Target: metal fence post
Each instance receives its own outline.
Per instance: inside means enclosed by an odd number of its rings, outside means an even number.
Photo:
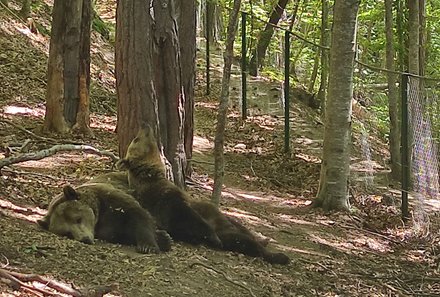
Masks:
[[[409,151],[408,135],[409,131],[408,110],[408,88],[409,76],[407,73],[403,73],[401,77],[401,117],[401,150],[402,182],[402,193],[401,195],[402,203],[401,205],[402,217],[405,221],[409,218],[408,201],[408,194],[410,183]]]
[[[247,79],[247,71],[246,66],[247,68],[246,55],[246,18],[247,16],[245,12],[241,12],[242,22],[241,20],[242,28],[242,38],[241,42],[242,42],[241,54],[242,84],[242,118],[244,121],[247,117],[247,88],[246,90],[247,83],[246,85]]]
[[[290,151],[290,146],[289,148],[290,140],[290,107],[289,109],[290,103],[289,93],[290,83],[290,32],[285,30],[285,50],[284,48],[285,53],[284,86],[284,104],[285,102],[284,111],[285,120],[284,125],[284,137],[285,151],[286,153]]]

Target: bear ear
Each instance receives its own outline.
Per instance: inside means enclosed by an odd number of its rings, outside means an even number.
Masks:
[[[129,168],[129,161],[126,159],[121,159],[116,162],[116,168],[120,170],[128,170]]]
[[[63,190],[64,195],[67,200],[79,200],[79,198],[77,192],[70,186],[68,185],[64,187]]]

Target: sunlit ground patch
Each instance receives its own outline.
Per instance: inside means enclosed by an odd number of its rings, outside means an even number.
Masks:
[[[38,107],[28,108],[30,107],[17,106],[13,105],[9,105],[4,107],[3,108],[3,112],[4,114],[15,115],[28,115],[38,117],[44,117],[45,111],[43,108]]]

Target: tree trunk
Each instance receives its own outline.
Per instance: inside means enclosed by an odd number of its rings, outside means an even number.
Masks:
[[[155,75],[155,83],[159,109],[159,119],[162,142],[164,146],[164,152],[166,157],[171,164],[173,169],[174,183],[180,187],[184,187],[185,183],[186,156],[184,142],[185,108],[185,104],[184,89],[182,85],[181,71],[180,48],[178,36],[178,25],[176,15],[174,0],[153,0],[154,18],[155,16],[153,56]]]
[[[318,71],[320,59],[320,51],[318,48],[315,54],[314,63],[314,64],[312,72],[308,89],[308,92],[312,94],[314,93],[314,87],[316,82]]]
[[[195,1],[189,1],[184,3],[180,0],[178,1],[180,14],[179,22],[179,37],[181,57],[182,77],[182,82],[185,99],[185,114],[184,137],[185,149],[187,161],[192,159],[193,142],[194,122],[193,114],[194,112],[194,97],[195,75],[196,51],[196,8]],[[188,162],[185,174],[190,177],[192,170],[191,162]]]
[[[321,114],[324,115],[326,107],[326,98],[328,78],[329,56],[328,50],[321,48],[321,66],[320,83],[319,90],[317,96],[317,101],[319,102],[321,109]],[[321,27],[321,31],[320,44],[323,46],[328,46],[329,34],[328,18],[329,8],[327,0],[322,0],[322,4]]]
[[[64,133],[68,131],[72,128],[78,129],[81,133],[91,133],[89,126],[90,54],[90,34],[91,12],[91,2],[88,0],[55,0],[53,10],[52,31],[51,35],[47,79],[46,104],[46,111],[44,125],[44,130]]]
[[[186,160],[184,141],[185,105],[184,89],[182,85],[180,53],[178,34],[178,20],[176,16],[176,9],[182,8],[173,0],[154,0],[150,10],[149,2],[138,0],[131,1],[119,1],[117,8],[116,45],[116,73],[118,97],[118,134],[120,155],[124,157],[128,145],[136,133],[142,122],[146,121],[150,123],[158,133],[158,145],[165,154],[164,162],[171,164],[171,177],[178,186],[184,187]]]
[[[116,12],[115,66],[115,70],[117,84],[118,106],[118,114],[117,130],[119,145],[119,153],[120,157],[124,157],[129,144],[136,134],[142,123],[147,120],[156,132],[159,124],[158,111],[158,106],[153,82],[154,78],[152,60],[152,19],[149,12],[149,3],[142,0],[133,0],[129,1],[118,1]],[[160,137],[156,137],[156,138],[160,144]]]
[[[253,49],[249,65],[249,71],[250,75],[254,76],[258,76],[258,69],[263,65],[267,49],[269,45],[274,32],[274,28],[273,25],[277,25],[288,2],[288,0],[279,0],[275,5],[269,18],[269,20],[264,29],[260,34],[257,44],[255,49]]]
[[[20,12],[20,16],[25,20],[30,17],[31,7],[31,0],[23,0],[22,2],[22,6]]]
[[[390,130],[389,143],[391,159],[391,177],[396,181],[400,180],[401,169],[400,166],[401,162],[400,147],[400,132],[399,117],[398,90],[396,86],[397,76],[393,73],[387,71],[388,93],[388,105],[390,121]],[[395,59],[393,28],[392,0],[385,0],[385,17],[386,39],[386,68],[393,71],[395,68],[394,57]]]
[[[405,17],[404,10],[404,0],[395,0],[396,10],[396,28],[398,40],[398,45],[397,49],[399,66],[398,69],[402,72],[407,71],[407,51],[406,40],[404,36],[405,29],[404,22]]]
[[[357,12],[359,6],[360,0],[335,0],[334,9],[334,16],[332,38],[332,44],[330,54],[329,92],[326,112],[322,162],[319,191],[318,196],[314,201],[314,205],[322,208],[327,211],[332,209],[339,210],[349,210],[348,195],[349,169],[350,161],[351,125],[351,103],[353,92],[353,68],[355,52]]]
[[[426,0],[419,0],[419,22],[420,26],[419,33],[419,75],[424,76],[425,74],[426,49],[427,42],[426,33]]]
[[[212,200],[215,205],[219,205],[224,175],[224,135],[227,117],[227,111],[229,99],[229,85],[231,73],[231,68],[233,57],[233,47],[237,30],[239,9],[241,4],[241,0],[234,0],[233,9],[229,17],[226,44],[224,55],[224,64],[220,102],[218,111],[217,120],[216,133],[214,143],[214,156],[215,160],[214,177],[214,184],[212,196]]]
[[[419,48],[420,42],[419,37],[420,37],[419,6],[419,0],[408,0],[408,14],[409,12],[408,21],[408,70],[410,73],[418,75],[420,72]]]

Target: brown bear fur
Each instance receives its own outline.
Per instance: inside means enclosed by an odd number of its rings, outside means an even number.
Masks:
[[[95,238],[115,243],[136,245],[137,251],[144,253],[156,253],[170,250],[171,244],[171,239],[165,231],[157,230],[152,216],[128,193],[128,184],[127,175],[123,173],[109,173],[80,186],[75,189],[69,186],[65,186],[62,194],[55,197],[50,203],[48,213],[39,223],[44,228],[53,233],[86,243],[92,244]]]
[[[199,213],[214,229],[222,244],[224,250],[232,251],[255,257],[261,257],[266,261],[273,264],[288,264],[290,260],[284,253],[275,253],[271,252],[244,226],[234,219],[224,214],[214,205],[212,203],[200,201],[194,201],[190,203],[191,207]]]
[[[180,210],[182,204],[187,208],[187,203],[195,210],[214,231],[221,242],[221,249],[242,253],[254,257],[260,257],[271,263],[278,264],[287,264],[290,260],[285,254],[271,252],[245,227],[234,219],[224,214],[216,207],[208,202],[191,201],[186,193],[164,178],[164,168],[152,129],[148,125],[140,130],[129,146],[126,158],[118,162],[120,167],[128,169],[128,178],[130,186],[136,191],[135,197],[139,199],[142,205],[148,209],[160,224],[164,224],[163,228],[169,232],[172,237],[176,232],[169,229],[169,224],[176,224],[179,232],[183,232],[179,236],[184,235],[184,238],[173,238],[188,241],[188,236],[196,236],[200,230],[193,226],[189,225],[186,217]],[[159,208],[165,208],[166,210],[158,211]],[[181,204],[175,204],[177,200]]]
[[[200,244],[204,243],[212,247],[221,248],[221,242],[212,227],[197,213],[189,206],[187,193],[176,186],[165,177],[164,168],[152,129],[148,126],[145,126],[132,141],[128,147],[126,157],[118,162],[119,169],[128,169],[128,179],[130,187],[135,190],[135,196],[143,207],[145,208],[154,216],[159,227],[167,231],[174,240],[195,244]]]

